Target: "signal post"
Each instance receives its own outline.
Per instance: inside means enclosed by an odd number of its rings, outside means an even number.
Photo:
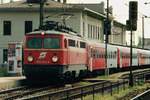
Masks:
[[[133,31],[136,31],[137,29],[137,11],[138,13],[137,9],[138,11],[137,5],[138,7],[137,3],[138,5],[137,1],[130,1],[129,4],[129,20],[126,21],[127,26],[127,30],[130,30],[131,33],[130,38],[130,64],[129,71],[130,69],[129,80],[129,84],[132,88],[133,86],[133,80],[132,65],[132,35]]]

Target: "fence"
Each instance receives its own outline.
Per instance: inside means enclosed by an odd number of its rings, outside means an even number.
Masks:
[[[119,88],[123,88],[122,87],[125,89],[127,85],[128,87],[128,80],[124,80],[126,79],[115,82],[110,82],[106,81],[106,82],[97,83],[90,85],[79,87],[68,89],[60,91],[48,93],[43,94],[33,97],[25,98],[21,100],[30,100],[28,99],[37,100],[71,100],[77,98],[81,98],[81,100],[83,100],[83,97],[87,95],[91,95],[92,93],[93,97],[93,100],[94,100],[96,92],[97,93],[101,93],[103,95],[105,93],[110,93],[111,95],[113,94],[113,90],[117,90],[117,92],[119,92]]]

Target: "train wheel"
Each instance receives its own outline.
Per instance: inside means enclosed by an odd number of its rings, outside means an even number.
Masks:
[[[72,71],[71,81],[74,82],[72,81],[76,81],[77,77],[76,76],[76,71]]]
[[[79,76],[81,79],[87,77],[87,71],[85,70],[80,70],[80,72]]]
[[[69,71],[65,73],[65,78],[64,76],[65,82],[70,83],[72,79],[72,76],[71,71],[70,73]]]

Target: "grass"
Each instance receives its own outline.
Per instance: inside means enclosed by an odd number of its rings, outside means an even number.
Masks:
[[[125,89],[121,88],[120,87],[119,94],[117,90],[114,90],[113,93],[112,97],[110,93],[106,93],[103,95],[99,93],[95,94],[94,96],[94,100],[128,100],[132,98],[130,94],[133,94],[134,95],[133,93],[135,93],[135,91],[138,91],[139,92],[138,95],[139,93],[144,91],[145,90],[150,87],[150,84],[147,83],[145,84],[140,83],[142,84],[138,85],[137,85],[133,87],[129,87],[124,90]],[[93,95],[87,95],[89,96],[85,96],[83,100],[93,100]],[[136,93],[135,96],[136,95],[137,95]]]

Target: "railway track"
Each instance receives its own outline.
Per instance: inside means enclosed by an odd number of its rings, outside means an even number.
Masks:
[[[110,93],[108,92],[112,91],[112,88],[118,88],[115,86],[122,86],[127,83],[128,83],[128,81],[124,81],[123,83],[123,81],[118,83],[119,82],[115,82],[103,81],[104,82],[92,83],[94,84],[84,86],[76,87],[68,89],[61,90],[54,92],[45,92],[44,94],[44,92],[37,95],[32,95],[28,97],[20,98],[19,100],[43,100],[43,99],[46,100],[70,100],[74,99],[79,98],[82,96],[85,96],[91,94],[95,92],[100,92],[104,93],[105,92]]]
[[[51,100],[53,100],[66,99],[66,92],[63,91],[68,91],[70,95],[71,94],[79,94],[81,92],[80,88],[85,86],[76,86],[78,87],[73,87],[65,88],[67,87],[59,88],[58,90],[58,88],[54,90],[50,89],[52,90],[44,90],[40,92],[29,94],[31,95],[22,96],[24,97],[17,99],[20,100],[27,100],[35,98],[33,97],[38,97],[38,96],[50,94],[51,96]],[[109,86],[110,82],[106,81],[102,81],[100,84],[100,82],[98,83],[94,83],[98,85],[94,88],[101,88],[104,83],[106,87],[106,85]],[[89,92],[91,91],[92,87],[90,87],[94,84],[90,85],[88,85],[85,89],[84,87],[84,91]]]
[[[0,99],[2,99],[11,95],[17,94],[19,92],[23,90],[26,90],[27,88],[27,86],[20,86],[22,87],[18,87],[4,90],[0,91]]]
[[[60,99],[75,98],[82,97],[80,96],[94,93],[91,91],[97,92],[101,92],[102,94],[105,90],[105,92],[109,92],[112,91],[113,88],[117,88],[117,86],[121,86],[124,87],[124,85],[128,84],[128,79],[129,75],[127,74],[126,74],[122,76],[123,81],[114,82],[106,81],[99,82],[93,83],[89,85],[83,86],[75,86],[67,88],[64,86],[53,86],[35,87],[34,88],[32,87],[24,86],[10,89],[6,90],[0,91],[0,99],[5,100],[27,100],[31,99],[35,100],[43,100],[43,98],[48,98],[44,100],[49,100],[49,99],[53,100]],[[149,73],[150,73],[150,70],[146,70],[146,71],[133,72],[133,75],[138,78]]]
[[[133,71],[133,77],[140,77],[138,76],[143,77],[146,75],[150,74],[150,70],[149,69],[147,70],[135,71]],[[131,73],[127,73],[123,75],[119,78],[122,79],[128,79],[129,78],[129,74]]]
[[[68,88],[68,85],[66,88],[63,84],[63,86],[56,86],[52,85],[54,86],[50,85],[52,86],[34,87],[35,88],[26,86],[18,87],[14,88],[1,91],[0,92],[0,100],[22,100],[20,99],[34,97],[38,96],[42,94],[54,93],[59,91],[63,91],[67,89],[73,89],[71,88],[76,87],[76,86],[74,83],[72,86],[71,84]]]
[[[49,91],[47,92],[55,91],[61,89],[65,89],[62,87],[57,87],[56,89],[56,86],[52,86],[42,87],[37,87],[31,88],[33,87],[22,86],[24,87],[19,87],[7,90],[3,91],[0,92],[0,99],[5,100],[13,100],[18,99],[19,100],[19,98],[23,98],[22,97],[31,95],[40,93],[44,91]]]

